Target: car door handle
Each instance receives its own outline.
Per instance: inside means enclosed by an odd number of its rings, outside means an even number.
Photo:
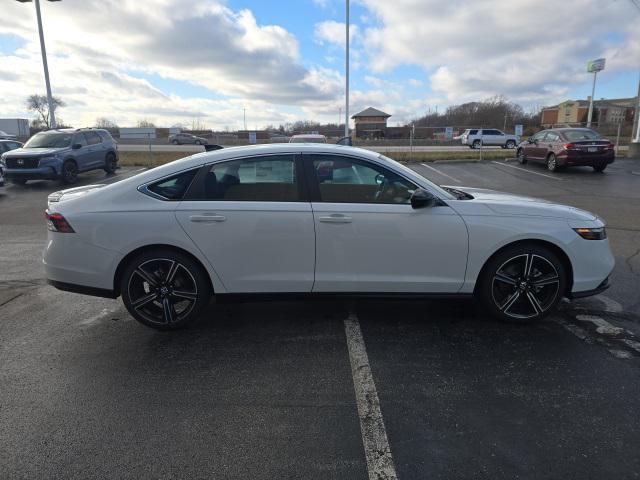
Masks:
[[[329,223],[351,223],[352,221],[352,217],[340,214],[331,214],[333,215],[325,216],[320,216],[319,219],[320,222]]]
[[[221,222],[226,221],[226,216],[222,215],[214,214],[206,215],[193,215],[189,217],[190,221],[196,223],[206,223]]]

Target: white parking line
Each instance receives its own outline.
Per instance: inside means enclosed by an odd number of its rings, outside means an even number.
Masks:
[[[345,330],[352,372],[355,393],[369,477],[371,479],[397,479],[395,468],[380,407],[379,399],[373,378],[359,322],[355,313],[351,311],[349,315],[344,321]]]
[[[604,295],[599,295],[595,297],[595,298],[602,302],[605,306],[605,312],[617,313],[622,312],[623,309],[621,304],[614,300]]]
[[[437,173],[445,177],[449,178],[454,181],[458,183],[462,183],[462,182],[454,177],[443,172],[429,165],[422,163],[421,164],[421,165],[436,172]]]
[[[564,181],[560,178],[532,171],[528,169],[523,168],[501,162],[496,161],[492,161],[492,163],[503,166],[515,169],[532,174],[541,176],[558,181]]]
[[[586,322],[590,322],[596,326],[596,332],[602,335],[609,335],[613,336],[621,334],[625,330],[622,328],[614,326],[602,318],[597,316],[589,315],[576,315],[576,319],[580,321]]]

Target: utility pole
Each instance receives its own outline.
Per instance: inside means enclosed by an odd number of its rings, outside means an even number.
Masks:
[[[632,132],[632,140],[637,143],[640,142],[640,74],[639,76],[638,93],[638,97],[634,117],[634,122]]]
[[[246,118],[246,108],[243,108],[243,117],[244,131],[247,131]]]
[[[344,136],[347,137],[349,136],[349,51],[350,37],[349,33],[350,13],[350,0],[346,0],[346,41],[345,48],[346,46],[345,57],[345,71],[346,75],[345,86],[345,125]]]
[[[49,75],[47,57],[44,36],[41,15],[40,4],[40,0],[35,0],[36,13],[39,35],[44,72],[47,96],[50,123],[50,127],[55,129],[57,126],[56,122],[51,89]],[[22,3],[27,3],[33,0],[16,0]],[[58,0],[48,0],[51,1],[60,1]]]

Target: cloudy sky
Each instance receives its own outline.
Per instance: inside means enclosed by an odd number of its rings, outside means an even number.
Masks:
[[[249,129],[303,119],[335,122],[344,100],[344,0],[64,0],[60,2],[41,2],[53,92],[68,104],[58,115],[74,126],[92,125],[97,117],[108,117],[122,126],[134,125],[143,118],[160,125],[191,124],[196,119],[211,129],[242,128],[244,108]],[[636,94],[640,64],[640,11],[628,0],[352,0],[352,112],[371,105],[392,113],[391,123],[408,120],[437,108],[501,94],[529,109],[571,98],[585,98],[590,93],[591,77],[585,71],[586,60],[606,56],[607,68],[600,76],[595,97],[624,97]],[[2,0],[2,21],[0,25],[0,117],[30,117],[23,106],[26,95],[45,92],[33,3]]]

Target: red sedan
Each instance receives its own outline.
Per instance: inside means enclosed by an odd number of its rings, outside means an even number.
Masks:
[[[613,163],[615,157],[614,146],[610,141],[601,137],[599,133],[587,128],[557,128],[539,132],[519,145],[517,151],[518,160],[523,164],[529,161],[544,162],[550,171],[556,171],[571,166],[590,166],[597,172],[603,172],[608,164]]]

